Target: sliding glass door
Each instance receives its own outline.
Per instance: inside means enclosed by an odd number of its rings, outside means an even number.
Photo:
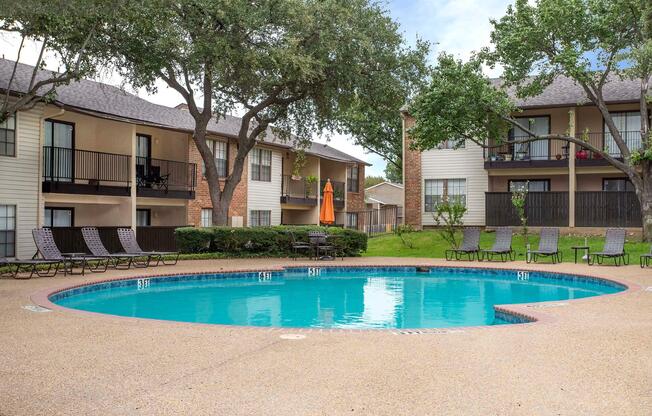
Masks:
[[[45,120],[45,146],[44,150],[45,156],[44,176],[49,180],[63,182],[72,182],[74,178],[74,166],[75,162],[74,155],[74,124],[55,120]]]

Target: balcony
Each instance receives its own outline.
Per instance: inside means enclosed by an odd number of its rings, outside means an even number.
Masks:
[[[542,167],[564,167],[568,166],[568,160],[569,156],[568,151],[569,147],[566,142],[558,140],[542,140],[540,141],[525,143],[511,143],[508,141],[499,142],[495,141],[491,143],[497,146],[495,147],[484,149],[484,169],[517,168]],[[514,141],[522,140],[528,138],[528,136],[514,137]]]
[[[43,146],[43,172],[42,191],[49,193],[85,194],[97,195],[131,196],[131,156],[126,155],[48,146]],[[180,198],[193,199],[196,177],[196,165],[191,163],[145,158],[137,158],[136,175],[137,195],[149,197]]]
[[[611,137],[610,132],[602,132],[590,133],[577,134],[577,138],[586,142],[599,149],[602,149],[611,156],[622,161],[622,156],[616,144]],[[609,164],[600,154],[596,153],[577,145],[577,150],[575,156],[577,166],[604,166]],[[642,146],[642,137],[640,131],[625,131],[620,133],[628,147],[631,151],[640,149]]]
[[[331,180],[331,184],[333,188],[333,192],[334,208],[337,209],[343,209],[345,206],[345,183]],[[320,180],[320,189],[324,190],[323,189],[327,181],[328,180]]]
[[[177,198],[186,199],[194,199],[194,190],[196,183],[196,164],[183,162],[141,157],[136,157],[136,173],[137,195],[143,197]]]
[[[295,205],[316,206],[318,191],[316,181],[307,180],[306,178],[294,178],[289,175],[283,175],[282,182],[282,187],[280,201],[283,204]]]
[[[52,193],[85,194],[121,196],[129,196],[131,187],[130,164],[131,160],[130,156],[125,155],[74,149],[49,146],[43,146],[43,174],[42,191]]]

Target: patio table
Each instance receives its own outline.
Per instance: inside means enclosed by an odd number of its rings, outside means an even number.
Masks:
[[[590,247],[585,245],[581,245],[579,246],[574,246],[570,247],[574,250],[574,263],[577,264],[577,260],[578,250],[584,250],[586,251],[587,261],[587,263],[590,255]]]

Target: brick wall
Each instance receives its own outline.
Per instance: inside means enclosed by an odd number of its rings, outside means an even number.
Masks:
[[[418,229],[422,229],[422,184],[421,161],[421,152],[410,149],[410,139],[406,132],[404,132],[403,155],[403,176],[405,197],[404,206],[404,222]],[[414,120],[409,114],[404,114],[404,130],[411,128],[414,124]]]
[[[190,225],[201,226],[201,210],[205,208],[212,208],[207,180],[202,176],[202,158],[193,141],[190,137],[188,161],[197,164],[197,182],[195,190],[195,199],[189,201],[187,213],[187,223]],[[247,194],[248,166],[246,161],[240,183],[238,184],[234,193],[228,215],[230,220],[232,216],[242,216],[244,226],[247,222]],[[228,166],[230,172],[237,152],[237,146],[232,140],[228,147]],[[222,187],[224,181],[220,181]]]
[[[358,192],[347,192],[347,204],[346,211],[353,212],[362,211],[366,209],[364,200],[365,194],[364,184],[365,174],[365,164],[358,164]]]

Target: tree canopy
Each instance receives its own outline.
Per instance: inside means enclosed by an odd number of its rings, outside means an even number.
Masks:
[[[507,139],[506,131],[516,125],[529,136],[511,143],[556,139],[574,143],[600,155],[612,165],[626,174],[633,183],[641,204],[644,234],[647,239],[652,239],[652,149],[648,103],[649,80],[652,72],[652,3],[646,0],[539,0],[532,4],[525,0],[517,0],[500,19],[492,21],[491,45],[464,62],[444,53],[440,55],[429,85],[413,102],[409,110],[416,120],[410,135],[414,146],[419,149],[432,149],[445,140],[470,140],[484,147],[496,145]],[[518,99],[538,95],[559,76],[569,77],[585,91],[587,100],[598,108],[622,157],[615,156],[568,131],[545,135],[539,135],[518,124],[515,117],[519,112],[509,94],[510,89]],[[604,97],[604,86],[623,78],[637,80],[640,84],[641,141],[628,142],[617,129]],[[501,80],[490,80],[482,72],[482,65],[503,67]]]

